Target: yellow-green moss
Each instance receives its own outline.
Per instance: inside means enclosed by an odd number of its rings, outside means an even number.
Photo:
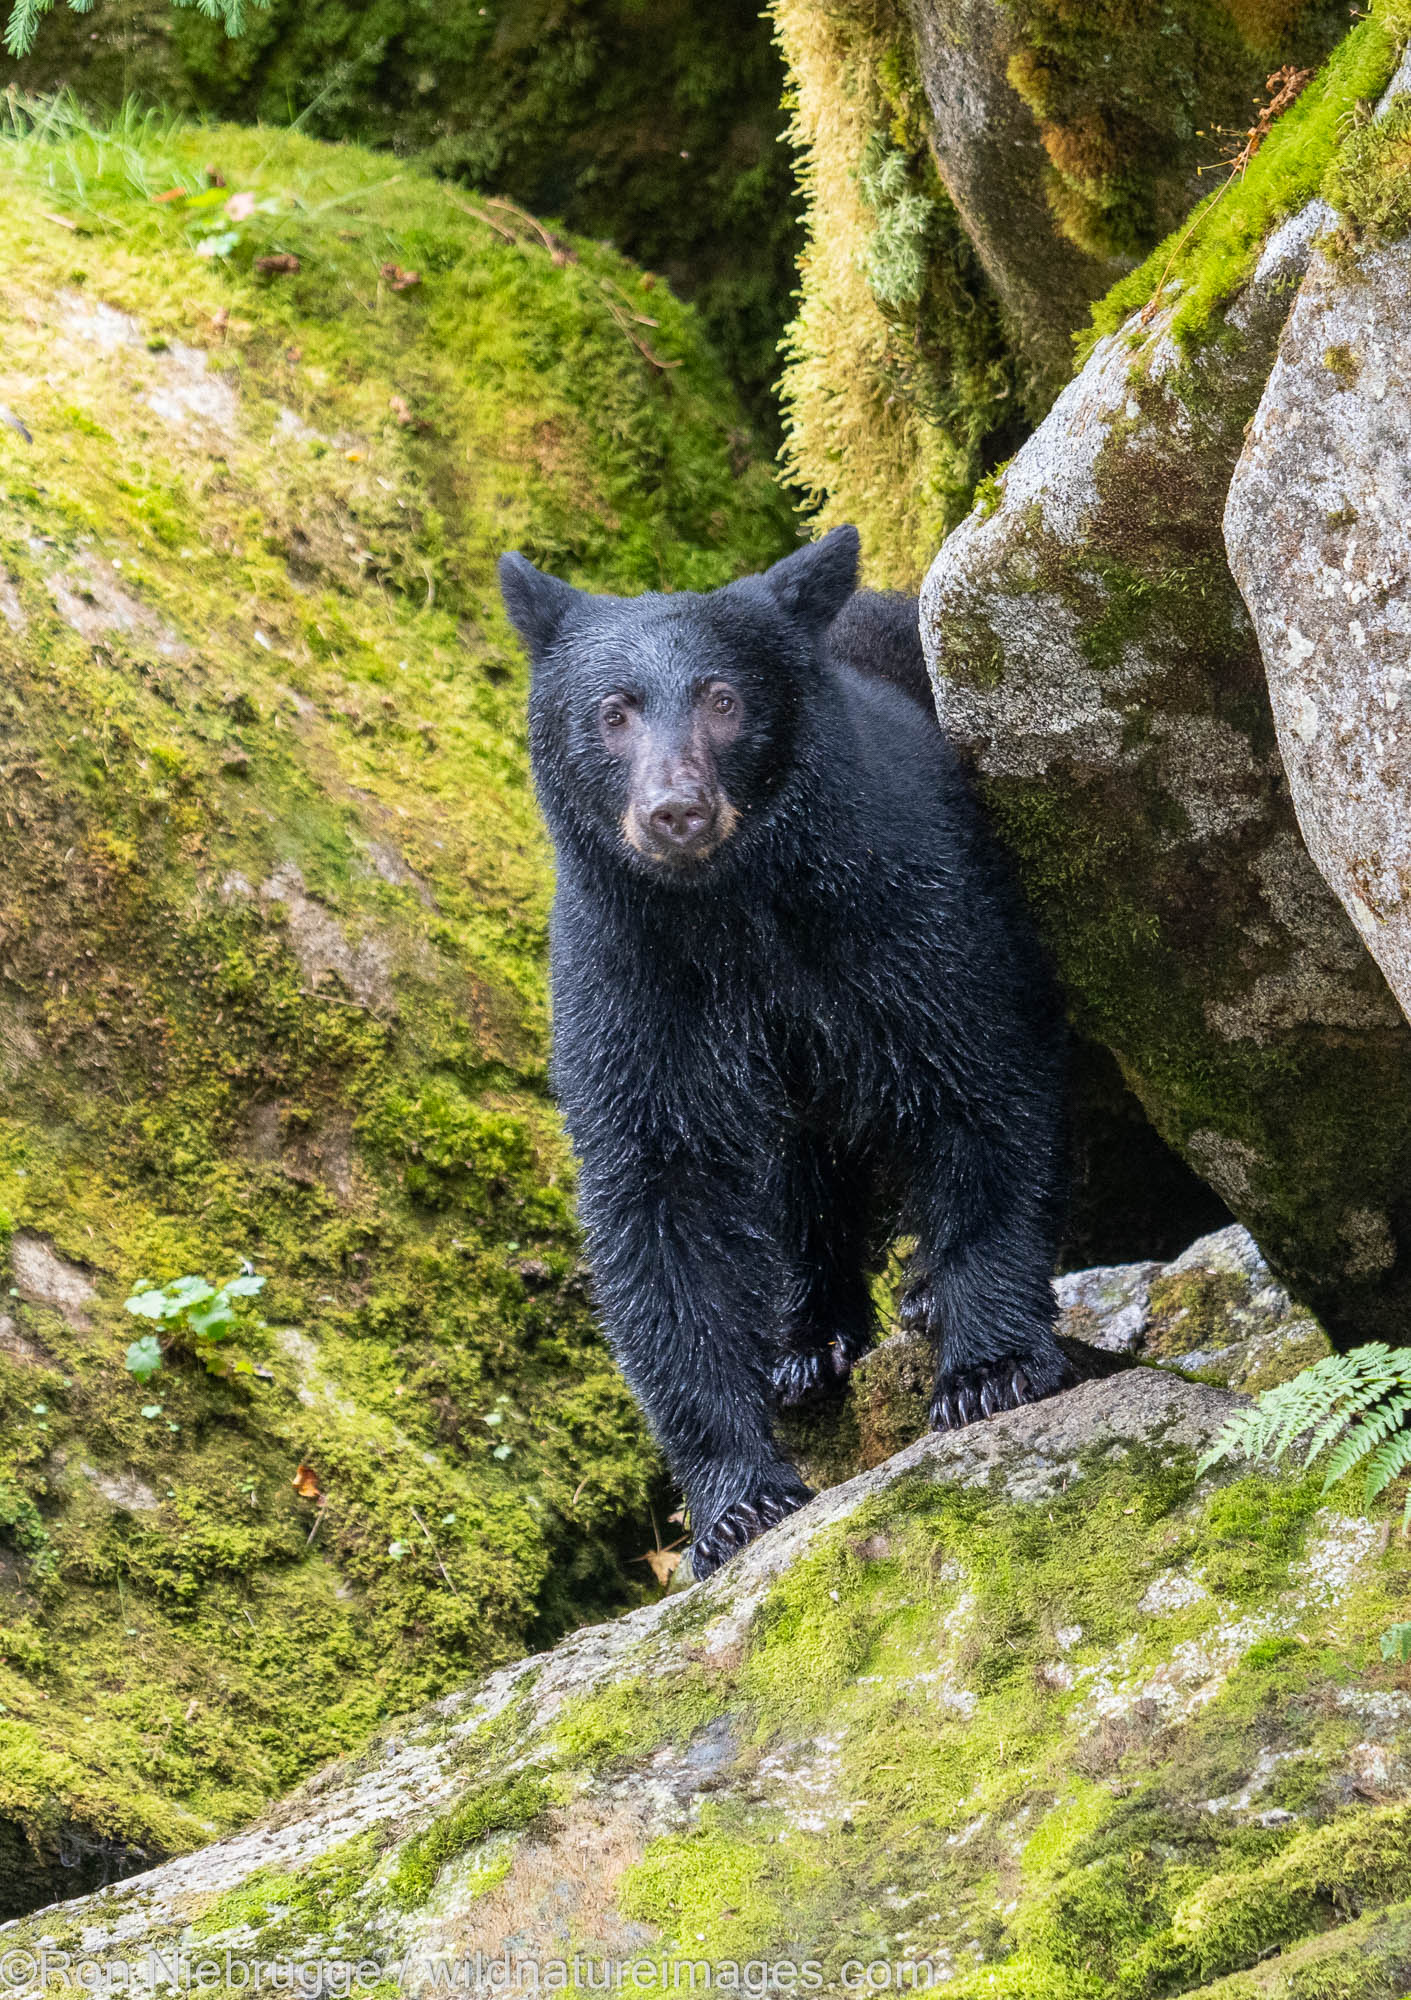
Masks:
[[[197,1941],[226,1933],[257,1932],[270,1952],[306,1951],[310,1940],[331,1932],[350,1901],[362,1897],[369,1871],[377,1862],[377,1837],[371,1831],[329,1848],[298,1870],[258,1870],[234,1887],[210,1899],[193,1919],[192,1932]]]
[[[189,113],[275,127],[295,121],[310,136],[383,148],[387,159],[417,155],[431,170],[499,197],[508,196],[590,238],[604,238],[693,298],[716,348],[760,416],[777,429],[770,401],[779,334],[788,313],[799,230],[790,197],[790,158],[780,136],[778,60],[753,0],[727,0],[703,11],[683,0],[578,0],[566,11],[553,0],[450,0],[431,11],[404,0],[278,0],[245,10],[242,34],[230,40],[220,17],[160,0],[104,0],[79,12],[60,2],[42,21],[31,56],[5,69],[23,90],[48,90],[61,80],[110,113],[127,94]]]
[[[691,313],[602,246],[511,245],[414,168],[289,135],[128,119],[95,131],[63,106],[14,119],[0,152],[5,278],[0,396],[31,434],[0,425],[0,773],[0,1196],[4,1251],[25,1231],[86,1272],[95,1294],[78,1315],[10,1297],[14,1339],[0,1340],[0,1717],[12,1737],[0,1809],[39,1894],[90,1879],[56,1869],[69,1832],[103,1850],[161,1852],[237,1823],[387,1715],[636,1595],[658,1460],[592,1325],[570,1212],[572,1170],[545,1086],[544,932],[551,868],[528,781],[522,663],[494,591],[493,558],[514,544],[592,587],[708,586],[768,562],[791,541],[789,517]],[[218,1380],[179,1355],[143,1390],[123,1369],[134,1281],[232,1273],[245,1257],[269,1278],[252,1350],[271,1379]],[[294,1492],[298,1465],[313,1469],[321,1501]],[[254,260],[282,253],[300,268],[264,275]]]
[[[1411,101],[1402,96],[1380,119],[1363,119],[1354,129],[1334,159],[1324,190],[1351,230],[1380,242],[1403,236],[1411,226]],[[1337,349],[1327,363],[1348,385],[1356,379],[1358,364],[1349,351]]]
[[[745,1835],[730,1830],[731,1814],[707,1805],[691,1833],[665,1836],[649,1845],[640,1861],[625,1871],[617,1891],[618,1907],[625,1918],[652,1924],[682,1961],[740,1962],[752,1958],[779,1956],[800,1945],[789,1910],[824,1886],[821,1866],[761,1840],[758,1823]]]
[[[1283,114],[1245,172],[1217,192],[1094,308],[1092,329],[1079,338],[1079,353],[1084,354],[1100,334],[1114,332],[1129,315],[1155,298],[1175,306],[1170,328],[1177,339],[1193,343],[1208,330],[1213,312],[1245,281],[1272,229],[1326,188],[1334,200],[1349,186],[1337,152],[1350,124],[1385,89],[1411,30],[1411,17],[1402,0],[1381,0],[1373,13],[1355,26],[1289,111]],[[1395,188],[1368,170],[1379,142],[1366,139],[1353,146],[1353,178]],[[1396,200],[1395,192],[1366,200]]]
[[[1110,0],[1076,8],[1061,0],[1002,0],[1017,43],[1008,68],[1009,80],[1036,118],[1047,159],[1047,196],[1064,235],[1095,256],[1142,257],[1189,205],[1194,171],[1235,150],[1267,73],[1281,66],[1317,63],[1346,26],[1343,9],[1315,0],[1188,0],[1156,11]]]
[[[1007,351],[998,307],[927,149],[927,115],[908,24],[896,7],[775,0],[773,16],[790,75],[789,105],[808,222],[798,314],[786,337],[784,464],[789,474],[820,509],[820,523],[851,521],[861,530],[867,574],[875,584],[915,589],[940,540],[965,512],[986,465],[1012,448],[1024,376]]]
[[[449,1813],[402,1845],[388,1883],[388,1894],[402,1908],[415,1908],[427,1899],[438,1875],[447,1862],[490,1835],[529,1828],[553,1802],[554,1793],[540,1774],[528,1773],[507,1784],[475,1790]]]

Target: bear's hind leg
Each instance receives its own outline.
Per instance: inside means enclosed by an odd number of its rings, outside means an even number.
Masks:
[[[1043,1190],[1031,1191],[1010,1158],[970,1134],[950,1136],[942,1185],[935,1189],[939,1211],[920,1233],[919,1272],[904,1294],[900,1309],[901,1324],[924,1332],[936,1341],[937,1361],[930,1415],[931,1428],[947,1430],[1044,1398],[1072,1384],[1071,1369],[1055,1337],[1056,1306],[1050,1280],[1056,1253],[1055,1207]]]
[[[870,1240],[871,1187],[865,1171],[837,1159],[823,1143],[807,1137],[799,1142],[791,1166],[789,1193],[796,1290],[784,1316],[771,1378],[778,1407],[791,1408],[841,1395],[854,1364],[874,1343],[875,1317],[868,1276],[874,1246]]]

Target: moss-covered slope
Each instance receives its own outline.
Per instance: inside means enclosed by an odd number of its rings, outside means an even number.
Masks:
[[[945,1991],[961,2000],[1155,2000],[1194,1993],[1333,2000],[1396,2000],[1408,1977],[1408,1670],[1381,1660],[1377,1633],[1404,1603],[1408,1556],[1389,1525],[1321,1501],[1316,1484],[1266,1477],[1197,1482],[1194,1453],[1230,1407],[1223,1393],[1140,1370],[950,1437],[934,1438],[815,1502],[695,1591],[576,1637],[428,1713],[381,1745],[376,1765],[335,1769],[258,1829],[97,1899],[43,1914],[1,1940],[24,1976],[25,1950],[86,1951],[116,1968],[156,1948],[209,1956],[228,1987],[259,1960],[372,1962],[387,1991],[483,1990],[586,1989],[637,1991]]]
[[[131,1847],[170,1852],[245,1818],[317,1760],[361,1740],[374,1722],[634,1591],[656,1464],[626,1393],[591,1330],[568,1205],[569,1165],[545,1088],[543,940],[550,868],[527,780],[522,668],[493,590],[494,555],[517,544],[593,586],[712,585],[778,554],[789,524],[691,312],[606,251],[543,241],[384,158],[280,134],[135,126],[97,135],[54,113],[0,144],[0,1287],[0,1903],[96,1879]],[[256,1372],[209,1375],[184,1340],[145,1389],[124,1369],[134,1282],[233,1275],[245,1258],[269,1281],[237,1345]]]
[[[439,172],[517,200],[584,233],[606,238],[694,299],[718,351],[758,417],[773,426],[778,337],[789,313],[799,233],[780,100],[783,78],[769,30],[753,0],[716,0],[707,8],[679,0],[455,0],[431,8],[412,0],[280,0],[248,9],[239,39],[194,6],[178,11],[166,0],[103,0],[79,14],[61,2],[43,22],[32,54],[17,67],[0,60],[0,77],[32,90],[67,82],[89,102],[114,108],[127,96],[232,119],[298,125],[308,133],[420,155]]]

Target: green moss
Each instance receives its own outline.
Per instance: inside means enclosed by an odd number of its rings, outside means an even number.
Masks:
[[[1145,1946],[1128,1973],[1132,1991],[1160,1991],[1176,1979],[1204,1981],[1251,1965],[1283,1946],[1361,1912],[1363,1906],[1405,1896],[1411,1885],[1411,1861],[1406,1844],[1411,1808],[1395,1805],[1339,1817],[1323,1826],[1302,1831],[1270,1859],[1234,1874],[1214,1874],[1181,1900],[1173,1911],[1168,1933]]]
[[[554,1726],[554,1742],[557,1755],[567,1763],[594,1771],[647,1754],[669,1743],[681,1744],[723,1712],[720,1686],[704,1673],[691,1671],[633,1678],[568,1703]]]
[[[798,1942],[785,1911],[815,1886],[818,1870],[793,1855],[773,1853],[761,1843],[757,1826],[746,1837],[726,1829],[722,1812],[706,1807],[692,1832],[652,1841],[640,1861],[625,1872],[617,1892],[618,1907],[626,1918],[651,1924],[667,1936],[683,1960],[739,1961]]]
[[[786,425],[785,466],[805,493],[824,505],[824,521],[851,520],[859,526],[872,580],[914,589],[939,540],[968,510],[978,478],[1017,443],[1029,375],[1011,352],[996,298],[942,182],[928,144],[929,119],[909,24],[900,8],[851,4],[820,9],[783,0],[772,10],[792,79],[789,105],[810,234],[801,262],[802,286],[798,315],[786,335],[787,368],[781,386]]]
[[[1277,122],[1245,172],[1215,194],[1094,308],[1092,328],[1078,343],[1081,357],[1099,335],[1115,332],[1131,314],[1157,298],[1175,301],[1170,330],[1182,342],[1198,341],[1210,326],[1212,313],[1245,281],[1272,229],[1322,191],[1334,164],[1348,121],[1383,90],[1395,67],[1409,24],[1400,0],[1383,0],[1374,15],[1358,23],[1292,107]]]
[[[311,1945],[331,1935],[354,1903],[363,1900],[367,1876],[377,1859],[377,1836],[369,1831],[321,1852],[300,1870],[257,1870],[238,1885],[211,1899],[194,1918],[191,1928],[194,1939],[214,1938],[227,1933],[252,1933],[260,1938],[261,1949],[270,1953],[306,1953]]]
[[[1326,181],[1325,192],[1352,231],[1369,236],[1376,242],[1397,239],[1411,229],[1411,104],[1403,96],[1378,120],[1365,119],[1356,125],[1339,151]],[[1327,362],[1344,381],[1356,380],[1357,361],[1344,350],[1337,360]]]
[[[1363,1994],[1357,1984],[1317,1986],[1317,1967],[1350,1967],[1356,1943],[1384,1970],[1405,1938],[1407,1806],[1350,1790],[1373,1741],[1400,1755],[1404,1669],[1381,1661],[1375,1638],[1408,1585],[1406,1552],[1395,1544],[1379,1559],[1360,1522],[1319,1511],[1309,1485],[1247,1479],[1215,1490],[1194,1484],[1189,1454],[1115,1438],[1054,1470],[1051,1491],[1030,1501],[911,1475],[823,1535],[804,1559],[769,1586],[747,1631],[710,1638],[719,1598],[673,1605],[591,1695],[541,1712],[528,1679],[488,1729],[459,1738],[463,1706],[446,1715],[461,1798],[388,1851],[376,1843],[242,1884],[195,1915],[201,1937],[239,1932],[248,1949],[359,1956],[362,1940],[466,1954],[503,1935],[527,1955],[609,1957],[628,1949],[656,1962],[808,1960],[841,1989],[849,1961],[930,1968],[966,2000],[1159,2000],[1248,1975],[1231,1993]],[[1273,1954],[1309,1973],[1306,1988],[1262,1985]],[[423,1910],[448,1864],[457,1864],[429,1931]]]
[[[1304,1940],[1272,1955],[1263,1965],[1219,1980],[1205,1989],[1211,2000],[1400,2000],[1411,1978],[1411,1906],[1404,1903]]]
[[[1153,1282],[1149,1295],[1150,1327],[1143,1341],[1143,1352],[1155,1357],[1188,1353],[1196,1349],[1226,1345],[1237,1336],[1229,1318],[1231,1308],[1247,1297],[1248,1285],[1239,1273],[1208,1270],[1162,1277]]]
[[[1272,1569],[1277,1572],[1295,1554],[1321,1497],[1321,1482],[1313,1479],[1290,1485],[1252,1476],[1214,1495],[1204,1509],[1203,1524],[1211,1539],[1206,1571],[1212,1586],[1236,1601],[1268,1593]]]
[[[58,1849],[69,1837],[162,1852],[238,1823],[381,1721],[579,1621],[638,1599],[660,1465],[592,1324],[570,1211],[572,1167],[546,1088],[544,960],[550,862],[528,780],[523,667],[492,582],[498,550],[518,544],[591,587],[708,586],[773,559],[791,536],[769,469],[749,458],[736,407],[695,315],[601,246],[577,245],[573,262],[504,241],[417,170],[299,137],[129,119],[96,131],[60,107],[1,141],[8,303],[0,311],[33,442],[0,434],[0,567],[21,611],[1,624],[0,1025],[0,1204],[8,1221],[84,1271],[94,1295],[78,1314],[8,1298],[22,1346],[0,1353],[2,1706],[24,1752],[0,1816],[34,1872],[16,1894],[59,1894]],[[123,1369],[133,1282],[235,1270],[246,1257],[269,1279],[253,1348],[268,1379],[217,1380],[177,1351],[145,1391]],[[222,257],[195,254],[237,191],[261,202]],[[617,300],[650,304],[654,366],[623,331]],[[230,190],[203,206],[204,165],[217,158]],[[298,272],[266,278],[256,257],[297,255]],[[400,294],[379,277],[391,263],[420,277]],[[298,1466],[312,1468],[320,1500],[294,1491]]]
[[[772,396],[779,332],[788,316],[798,238],[778,105],[783,81],[769,35],[755,8],[738,0],[701,12],[675,0],[645,10],[630,0],[574,0],[566,7],[514,0],[490,10],[463,0],[430,14],[401,0],[356,0],[353,5],[287,0],[246,12],[244,33],[232,42],[218,20],[156,0],[111,0],[79,16],[60,5],[43,23],[33,54],[13,71],[23,89],[48,89],[61,80],[110,112],[127,96],[250,124],[297,125],[313,136],[384,148],[383,173],[411,153],[439,174],[521,203],[592,238],[605,238],[695,300],[709,334],[758,421],[777,429]]]
[[[388,1893],[401,1908],[416,1908],[427,1900],[443,1867],[451,1860],[490,1834],[527,1829],[552,1805],[554,1795],[546,1780],[535,1772],[500,1785],[474,1791],[441,1819],[403,1844],[388,1882]]]
[[[619,1885],[617,1909],[658,1929],[662,1948],[689,1957],[768,1951],[784,1939],[835,1976],[845,1959],[941,1953],[959,1994],[1099,2000],[1179,1992],[1340,1918],[1318,1887],[1346,1863],[1374,1898],[1401,1892],[1400,1813],[1345,1814],[1334,1778],[1358,1728],[1333,1697],[1362,1670],[1346,1621],[1370,1635],[1380,1614],[1374,1595],[1338,1611],[1336,1644],[1285,1630],[1252,1641],[1214,1694],[1163,1723],[1139,1692],[1184,1645],[1196,1652],[1223,1620],[1280,1604],[1305,1553],[1316,1489],[1250,1479],[1203,1498],[1192,1495],[1190,1460],[1142,1450],[1093,1455],[1069,1490],[1034,1505],[907,1480],[833,1532],[769,1591],[739,1663],[721,1661],[711,1674],[719,1702],[737,1716],[735,1761],[693,1831],[656,1839]],[[1217,1800],[1241,1788],[1262,1749],[1271,1755],[1266,1803],[1297,1811],[1301,1824],[1265,1825]],[[1161,1614],[1140,1605],[1154,1577],[1174,1569],[1206,1588]],[[1128,1692],[1099,1728],[1086,1705],[1109,1675]],[[667,1736],[658,1722],[634,1751],[647,1769]]]
[[[1095,256],[1141,257],[1188,205],[1188,178],[1195,166],[1207,167],[1249,121],[1249,102],[1269,71],[1283,64],[1317,64],[1344,26],[1346,17],[1334,6],[1275,0],[1270,4],[1189,0],[1155,13],[1110,0],[1078,9],[1059,0],[1003,0],[1015,39],[1008,79],[1036,117],[1047,158],[1048,200],[1065,236]]]

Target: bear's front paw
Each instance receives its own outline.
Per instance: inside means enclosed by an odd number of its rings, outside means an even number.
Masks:
[[[728,1505],[693,1541],[691,1552],[692,1571],[697,1582],[705,1579],[757,1537],[812,1499],[812,1490],[796,1477],[757,1488]]]
[[[1073,1378],[1063,1355],[1008,1356],[977,1366],[941,1372],[937,1377],[930,1409],[930,1428],[941,1431],[955,1430],[985,1418],[1041,1400],[1071,1385]]]
[[[805,1349],[786,1348],[778,1355],[773,1366],[772,1379],[776,1402],[779,1408],[793,1408],[808,1403],[832,1399],[843,1393],[855,1362],[866,1349],[868,1343],[840,1335],[825,1346]]]

